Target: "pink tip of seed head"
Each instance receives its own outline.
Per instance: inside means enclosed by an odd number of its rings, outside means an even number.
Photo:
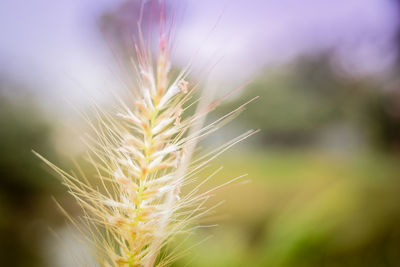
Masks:
[[[167,46],[167,40],[165,36],[164,35],[160,37],[159,43],[160,47],[160,50],[164,52],[166,50]]]

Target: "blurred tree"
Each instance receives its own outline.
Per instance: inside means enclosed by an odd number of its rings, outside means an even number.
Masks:
[[[400,64],[400,0],[388,0],[393,3],[393,4],[397,14],[397,21],[394,22],[397,28],[393,41],[394,49],[396,56],[395,64],[390,74],[387,78],[384,85],[386,88],[384,96],[384,105],[380,111],[380,119],[382,127],[382,134],[385,141],[385,145],[389,148],[398,152],[400,152],[400,82],[399,78]]]
[[[265,73],[248,86],[243,97],[221,108],[221,112],[226,112],[234,106],[239,105],[243,98],[250,98],[255,95],[259,95],[260,99],[252,103],[239,119],[249,127],[259,127],[263,130],[261,134],[263,142],[280,146],[309,145],[319,140],[318,136],[327,129],[333,132],[332,125],[346,125],[360,134],[359,139],[366,137],[371,144],[384,144],[384,139],[382,115],[384,102],[378,81],[368,78],[354,78],[342,75],[331,64],[332,53],[328,52],[321,54],[301,57],[292,65],[286,65],[281,68]]]
[[[147,37],[147,35],[152,33],[151,27],[156,26],[160,15],[161,6],[159,1],[143,1],[134,0],[122,2],[114,10],[110,10],[101,15],[100,20],[100,27],[106,37],[120,46],[127,52],[131,52],[136,50],[132,50],[133,40],[138,38],[139,34],[139,30],[138,26],[141,18],[141,31],[144,36]],[[140,16],[142,11],[142,17]]]
[[[24,90],[21,86],[1,80],[0,85],[0,204],[0,261],[2,266],[44,266],[40,254],[40,243],[45,235],[41,231],[48,226],[45,221],[57,214],[45,210],[50,200],[50,194],[54,194],[59,182],[46,172],[38,160],[30,150],[34,149],[40,151],[55,159],[55,154],[51,146],[50,138],[51,130],[51,125],[39,111],[29,97],[25,98],[20,95]]]

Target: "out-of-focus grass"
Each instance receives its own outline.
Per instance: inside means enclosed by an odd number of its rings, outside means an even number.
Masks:
[[[199,229],[179,250],[192,245],[211,235],[211,237],[189,251],[186,257],[176,263],[176,267],[188,264],[192,266],[400,266],[400,229],[396,226],[400,225],[400,161],[397,157],[376,153],[354,154],[345,156],[335,155],[318,151],[281,151],[267,153],[253,151],[228,154],[215,163],[225,167],[211,183],[216,185],[246,171],[251,183],[234,186],[217,194],[211,202],[216,203],[223,199],[227,202],[219,208],[216,214],[225,214],[230,216],[219,220],[220,227]]]

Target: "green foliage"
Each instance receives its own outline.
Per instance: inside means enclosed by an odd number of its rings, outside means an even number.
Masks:
[[[42,222],[53,214],[43,210],[43,206],[48,202],[50,194],[56,187],[58,183],[39,163],[32,153],[32,148],[55,155],[51,147],[50,138],[51,125],[40,113],[30,100],[12,99],[0,95],[0,204],[0,260],[3,266],[42,266],[42,261],[39,254],[40,243],[43,237],[41,231],[48,228]]]
[[[400,232],[398,228],[400,221],[400,203],[398,174],[400,170],[397,157],[379,154],[360,154],[350,158],[337,157],[320,151],[310,150],[289,152],[275,151],[268,153],[255,151],[228,156],[221,161],[226,167],[222,173],[216,177],[216,183],[243,169],[248,170],[252,183],[236,187],[219,194],[219,198],[226,200],[226,206],[217,212],[234,216],[223,222],[221,227],[200,231],[200,237],[191,241],[192,245],[211,235],[210,239],[201,244],[176,266],[183,266],[187,263],[191,266],[275,266],[279,267],[296,266],[399,266]]]
[[[302,58],[296,64],[272,70],[268,70],[246,88],[243,96],[233,102],[226,104],[220,112],[227,112],[234,106],[238,106],[243,99],[249,99],[255,96],[261,96],[258,100],[253,102],[237,120],[248,127],[258,127],[262,129],[261,135],[265,142],[277,142],[283,144],[307,144],[315,141],[315,136],[327,127],[336,123],[350,125],[358,130],[363,132],[371,143],[379,142],[385,137],[383,132],[390,120],[384,112],[385,100],[376,81],[367,77],[354,79],[338,74],[336,69],[331,67],[329,55],[322,55],[311,58]]]

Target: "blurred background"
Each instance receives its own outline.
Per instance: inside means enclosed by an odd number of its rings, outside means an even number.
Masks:
[[[232,187],[216,195],[214,201],[227,200],[209,221],[220,226],[212,228],[201,228],[180,246],[179,251],[197,245],[172,266],[400,266],[400,46],[400,0],[237,0],[167,1],[167,12],[174,15],[173,24],[175,68],[181,68],[193,59],[193,80],[200,80],[216,97],[245,84],[249,84],[222,104],[209,119],[222,115],[255,96],[261,97],[249,105],[246,111],[204,143],[205,147],[220,144],[248,129],[261,128],[260,133],[235,147],[214,162],[215,168],[224,165],[223,169],[211,183],[216,185],[247,172],[250,183]],[[88,253],[84,245],[75,240],[73,231],[66,226],[66,220],[52,200],[52,195],[74,216],[79,214],[79,209],[56,177],[32,154],[32,148],[66,170],[73,169],[73,161],[86,151],[80,138],[87,130],[82,119],[76,110],[89,110],[89,99],[94,99],[107,107],[110,92],[124,86],[120,83],[130,74],[121,72],[117,65],[127,63],[141,3],[134,0],[79,0],[61,1],[39,0],[2,0],[0,5],[0,261],[2,266],[76,266],[72,259]],[[151,1],[144,1],[145,16],[151,12]]]

